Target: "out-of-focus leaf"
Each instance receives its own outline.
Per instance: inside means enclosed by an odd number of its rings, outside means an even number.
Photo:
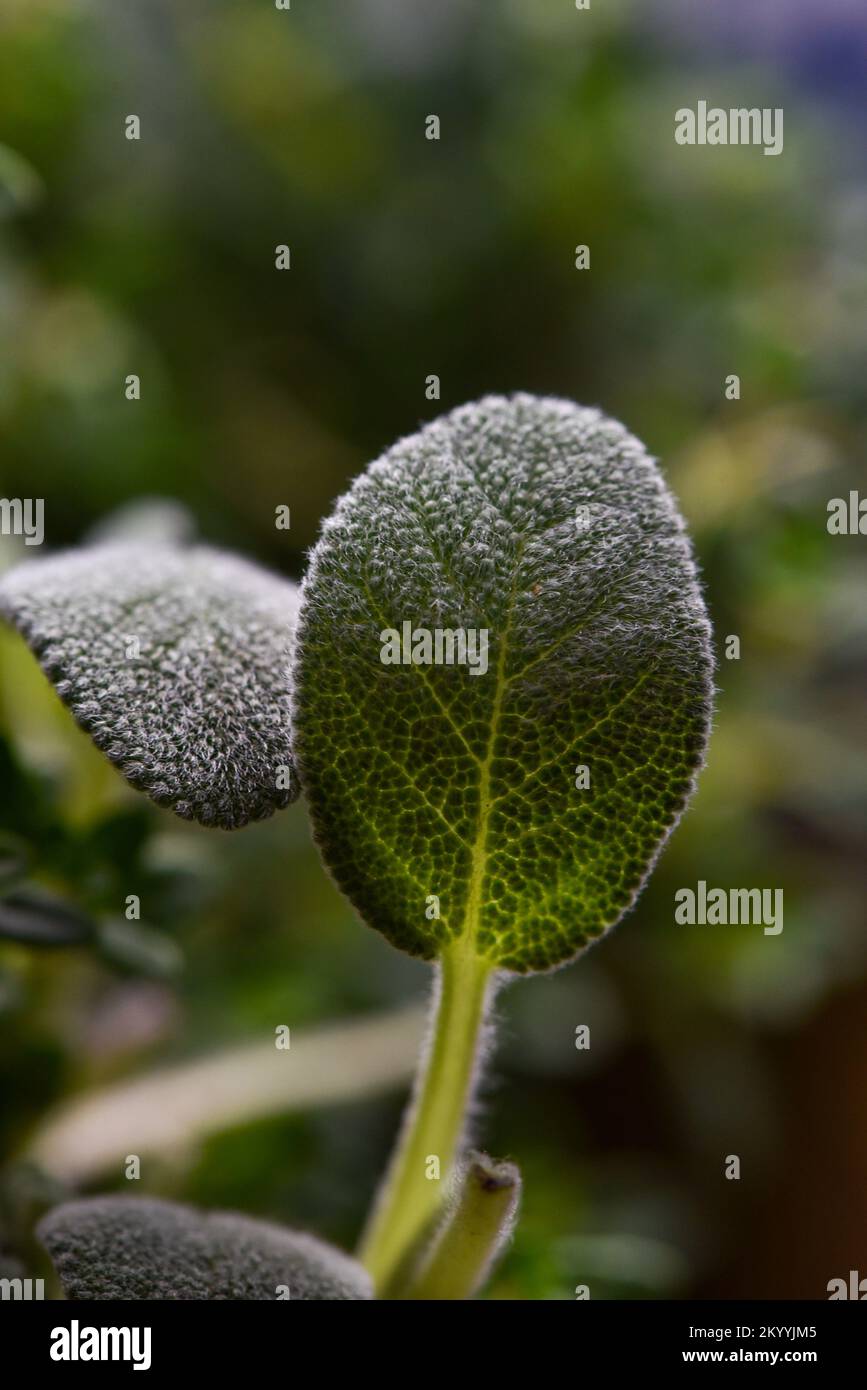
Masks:
[[[91,529],[85,538],[88,543],[114,543],[119,541],[178,545],[192,542],[196,534],[195,520],[191,512],[180,503],[168,498],[149,497],[138,499],[117,509]]]
[[[31,209],[40,199],[43,187],[40,177],[28,162],[19,153],[0,143],[0,219]]]
[[[114,965],[135,974],[160,979],[176,975],[182,967],[183,959],[177,944],[167,934],[141,922],[133,922],[120,918],[114,918],[100,924],[98,931],[98,941],[101,953]]]
[[[21,839],[12,835],[0,833],[0,891],[4,891],[17,881],[27,872],[31,857],[29,846]]]
[[[92,865],[108,865],[120,875],[129,874],[138,864],[140,856],[153,829],[152,819],[145,804],[141,803],[97,822],[82,835],[75,847],[82,860]]]
[[[671,1296],[682,1286],[689,1274],[689,1263],[683,1252],[667,1241],[635,1234],[569,1236],[556,1243],[556,1256],[568,1279],[565,1297],[572,1297],[571,1284],[586,1283],[590,1288],[590,1296],[619,1298],[660,1297]]]
[[[15,837],[39,838],[41,845],[61,831],[55,799],[45,779],[37,776],[23,767],[7,738],[0,737],[0,825]]]
[[[82,945],[90,941],[95,933],[95,924],[89,916],[78,908],[60,899],[38,890],[27,889],[11,893],[0,900],[0,937],[31,946],[62,947]]]

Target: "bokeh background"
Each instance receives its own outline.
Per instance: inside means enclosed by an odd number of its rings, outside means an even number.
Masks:
[[[723,7],[613,0],[578,13],[568,0],[293,0],[289,13],[251,0],[0,0],[0,495],[45,498],[48,547],[75,544],[117,508],[156,494],[188,507],[200,534],[295,577],[335,498],[374,455],[427,418],[491,389],[561,393],[620,417],[661,460],[694,534],[721,655],[716,729],[699,793],[632,914],[574,967],[508,989],[479,1129],[490,1152],[519,1160],[527,1183],[521,1224],[489,1297],[568,1300],[582,1281],[595,1297],[825,1297],[828,1279],[867,1269],[867,940],[863,915],[867,829],[865,538],[827,535],[826,502],[864,484],[867,387],[866,15],[859,0],[731,0]],[[320,868],[301,806],[232,836],[183,825],[135,796],[73,727],[20,641],[0,637],[0,877],[0,946],[0,1261],[42,1273],[32,1220],[64,1191],[141,1191],[268,1216],[352,1245],[394,1136],[412,1057],[413,1015],[394,1047],[395,1011],[424,998],[428,974],[361,925]],[[230,1070],[238,1048],[272,1051],[275,1024],[292,1026],[286,1088],[257,1120],[227,1112],[145,1155],[140,1182],[124,1179],[125,1129],[110,1163],[96,1153],[107,1124],[58,1132],[57,1116],[111,1088],[116,1109],[129,1082],[202,1057]],[[674,110],[697,103],[785,108],[785,153],[675,145]],[[675,926],[672,895],[702,878],[712,885],[783,887],[786,928]],[[123,918],[127,894],[141,895],[142,922]],[[126,374],[141,374],[142,400],[124,399]],[[591,270],[574,270],[575,244],[590,244]],[[1,540],[4,567],[25,553],[18,540]],[[292,271],[273,268],[278,243],[291,245]],[[141,141],[123,138],[127,114],[141,116]],[[727,374],[741,376],[741,400],[724,399]],[[291,506],[291,531],[274,529],[277,505]],[[741,1156],[741,1181],[723,1177],[728,1154]],[[727,635],[741,637],[740,661],[723,658]],[[579,1023],[591,1025],[590,1051],[574,1049]],[[441,117],[440,142],[423,138],[430,113]],[[440,376],[441,401],[425,399],[428,375]]]

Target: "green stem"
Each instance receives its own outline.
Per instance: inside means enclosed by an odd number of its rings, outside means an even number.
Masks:
[[[436,1216],[454,1166],[473,1086],[492,968],[461,941],[443,952],[434,1002],[434,1018],[432,1035],[395,1153],[363,1239],[359,1257],[369,1269],[379,1297],[388,1297],[407,1257]],[[433,1156],[439,1160],[439,1179],[428,1176]]]
[[[468,1300],[481,1288],[502,1248],[510,1236],[520,1196],[521,1182],[518,1166],[509,1162],[497,1162],[480,1153],[472,1156],[462,1176],[453,1209],[408,1290],[407,1297],[417,1300]]]

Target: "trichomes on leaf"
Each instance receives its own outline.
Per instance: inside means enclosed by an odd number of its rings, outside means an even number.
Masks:
[[[368,923],[409,953],[433,959],[456,942],[492,966],[520,973],[560,966],[618,920],[633,901],[692,790],[710,727],[712,665],[709,626],[684,525],[654,461],[622,426],[593,409],[524,394],[508,398],[492,396],[456,410],[395,445],[354,483],[324,527],[304,584],[294,669],[295,754],[320,849],[342,888]],[[460,664],[383,664],[384,635],[408,623],[424,654],[423,633],[487,632],[489,659],[485,673]]]

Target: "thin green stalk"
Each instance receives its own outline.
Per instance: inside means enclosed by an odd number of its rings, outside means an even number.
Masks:
[[[473,1087],[492,968],[461,942],[444,951],[440,961],[432,1034],[398,1144],[362,1242],[359,1256],[368,1269],[379,1297],[388,1296],[406,1258],[436,1216],[455,1163]],[[439,1160],[439,1179],[430,1175],[432,1157]]]
[[[466,1164],[449,1217],[426,1256],[423,1265],[408,1288],[407,1297],[416,1300],[468,1300],[483,1286],[497,1257],[511,1234],[520,1197],[521,1183],[520,1172],[514,1163],[496,1161],[478,1152]]]

